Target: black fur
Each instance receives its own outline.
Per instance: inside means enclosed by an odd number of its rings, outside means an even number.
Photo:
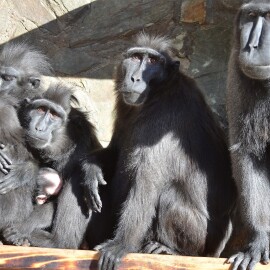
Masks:
[[[269,21],[270,3],[264,0],[248,1],[240,9],[236,17],[234,37],[234,42],[229,63],[227,91],[227,106],[233,175],[239,192],[239,197],[233,225],[233,235],[223,256],[231,256],[227,262],[233,263],[232,269],[254,269],[256,263],[260,261],[265,264],[269,262],[269,231],[270,217],[269,213],[270,207],[269,167],[270,155],[269,149],[270,135],[270,65],[269,37],[270,31]]]
[[[2,238],[2,230],[8,225],[18,222],[22,222],[33,210],[33,196],[36,185],[36,181],[39,171],[39,167],[38,163],[28,151],[25,144],[24,137],[24,132],[17,116],[17,108],[20,101],[24,98],[33,95],[39,91],[39,78],[41,73],[49,72],[50,68],[45,56],[30,46],[23,44],[16,44],[10,43],[5,46],[0,55],[0,140],[1,144],[0,165],[0,214],[1,218],[0,225],[0,233]],[[12,162],[8,159],[12,156]]]
[[[151,37],[141,34],[135,47],[146,48],[130,55],[128,51],[118,70],[115,89],[117,97],[114,130],[111,142],[107,149],[97,152],[95,156],[90,156],[84,167],[86,172],[90,168],[96,167],[98,179],[103,171],[111,194],[111,202],[103,204],[102,212],[106,220],[97,225],[102,230],[103,224],[109,224],[112,228],[118,220],[113,239],[95,247],[102,252],[99,264],[100,269],[114,269],[126,253],[134,252],[166,253],[199,256],[219,256],[230,221],[230,216],[235,200],[235,190],[231,175],[229,155],[223,134],[216,122],[200,91],[192,79],[179,72],[179,63],[170,57],[170,42],[162,37]],[[89,181],[92,182],[95,175],[89,173]],[[130,68],[135,71],[129,78]],[[90,230],[89,238],[95,232]],[[146,85],[143,92],[141,84]],[[139,91],[141,96],[137,99],[132,96],[138,97]],[[150,49],[156,50],[154,55]],[[103,229],[109,235],[107,228]],[[157,71],[157,75],[151,77]]]
[[[81,171],[80,159],[94,150],[101,147],[96,137],[94,128],[81,111],[70,107],[71,92],[68,88],[60,84],[51,86],[41,97],[34,98],[31,100],[26,100],[19,110],[19,117],[22,125],[25,130],[29,130],[31,125],[30,115],[32,108],[32,104],[39,99],[42,107],[42,100],[45,108],[49,104],[53,108],[61,107],[67,113],[63,117],[61,126],[53,131],[53,138],[50,144],[41,148],[33,142],[33,139],[29,137],[29,132],[26,133],[26,140],[28,148],[41,165],[55,169],[63,180],[63,188],[60,193],[57,200],[57,208],[50,233],[39,229],[43,228],[41,223],[51,221],[54,211],[53,203],[37,206],[29,219],[25,221],[23,225],[14,226],[5,231],[6,238],[10,241],[23,242],[22,239],[26,239],[34,246],[62,248],[78,248],[82,242],[87,225],[92,214],[84,198],[84,190],[81,184],[81,180],[84,176]],[[92,205],[93,209],[99,211],[100,205]]]

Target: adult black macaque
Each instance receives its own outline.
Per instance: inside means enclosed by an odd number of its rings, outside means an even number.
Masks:
[[[41,192],[43,199],[56,193],[61,182],[56,183],[46,178],[48,170],[53,175],[58,177],[56,172],[47,168],[40,169],[38,163],[29,152],[26,147],[24,139],[24,132],[17,116],[17,108],[20,100],[29,95],[39,92],[40,76],[41,72],[45,73],[49,71],[50,67],[44,55],[29,47],[25,44],[7,44],[4,48],[0,55],[0,140],[1,144],[0,167],[0,233],[2,241],[2,231],[6,226],[16,222],[22,222],[34,209],[33,198],[36,193],[36,201],[42,203],[40,199]],[[15,164],[11,164],[7,156],[12,156]]]
[[[99,269],[116,269],[121,259],[126,253],[133,252],[166,253],[173,254],[218,256],[229,225],[231,212],[235,201],[235,188],[231,175],[229,155],[223,135],[194,80],[179,72],[179,63],[170,57],[170,43],[162,37],[151,37],[145,34],[140,34],[136,45],[126,51],[124,59],[118,69],[115,88],[117,96],[116,117],[112,139],[108,148],[89,157],[89,161],[84,164],[84,170],[96,168],[96,174],[88,173],[89,187],[95,178],[102,179],[102,170],[106,173],[106,165],[101,161],[110,158],[116,165],[113,178],[107,183],[113,197],[111,212],[119,214],[117,227],[113,238],[96,247],[101,253]],[[103,204],[102,210],[106,211]]]
[[[0,171],[3,173],[0,177],[0,193],[3,194],[29,181],[33,181],[33,177],[31,177],[31,168],[26,168],[23,162],[27,153],[20,153],[18,149],[16,155],[14,152],[14,145],[20,144],[20,147],[25,147],[20,127],[15,109],[20,101],[27,97],[35,96],[41,90],[40,86],[41,74],[46,75],[51,74],[51,67],[47,60],[47,57],[33,47],[25,43],[8,43],[3,48],[0,55],[0,79],[1,105],[1,117],[2,127],[8,135],[2,130],[0,137],[1,146],[2,150],[0,152]],[[13,165],[8,157],[12,156],[13,160]],[[13,140],[13,143],[8,143],[9,140]],[[11,132],[15,127],[17,131]],[[16,138],[17,143],[14,142],[14,138]],[[5,110],[5,106],[7,106],[8,110]],[[13,171],[9,171],[11,167]],[[7,176],[3,177],[5,173]]]
[[[270,27],[270,2],[265,0],[249,1],[241,7],[237,15],[235,23],[234,42],[229,63],[227,93],[227,105],[233,174],[239,193],[239,198],[237,204],[237,211],[235,216],[233,236],[223,255],[232,255],[227,261],[233,264],[232,269],[254,269],[256,263],[260,261],[264,264],[269,263],[270,201],[270,171],[269,167],[270,155],[269,147],[270,139]]]
[[[25,222],[7,228],[4,232],[5,240],[10,243],[22,244],[26,239],[34,246],[64,248],[78,248],[82,242],[88,223],[92,213],[89,209],[84,197],[84,189],[82,185],[81,158],[92,151],[101,147],[95,135],[94,128],[88,121],[85,115],[77,109],[71,108],[70,104],[71,96],[71,91],[63,85],[57,84],[50,87],[42,96],[31,99],[26,99],[19,109],[18,113],[21,124],[25,131],[25,138],[28,148],[43,167],[44,166],[55,169],[63,180],[63,187],[57,199],[57,208],[55,214],[53,203],[48,203],[36,207],[35,210]],[[96,211],[100,211],[101,203],[96,185],[92,191],[92,209]],[[50,232],[39,229],[44,228],[44,224],[50,225],[54,213],[54,217],[52,227]],[[99,183],[104,184],[104,181]]]

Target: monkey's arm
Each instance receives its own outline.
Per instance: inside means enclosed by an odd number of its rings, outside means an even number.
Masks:
[[[268,226],[269,222],[268,209],[270,202],[269,195],[269,185],[267,171],[263,170],[263,161],[258,160],[254,155],[239,153],[233,153],[232,156],[234,175],[239,192],[239,199],[238,210],[241,215],[240,217],[243,225],[241,229],[246,231],[247,239],[244,239],[246,243],[240,247],[240,251],[233,255],[228,259],[228,263],[234,264],[232,270],[243,269],[254,269],[255,263],[260,262],[266,265],[269,261],[269,245]]]

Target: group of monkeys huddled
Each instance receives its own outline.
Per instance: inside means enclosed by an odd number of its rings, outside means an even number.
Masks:
[[[227,106],[229,129],[229,144],[194,80],[179,71],[179,62],[173,59],[169,40],[161,36],[152,36],[141,32],[137,37],[136,44],[125,51],[116,73],[115,86],[116,102],[113,135],[108,147],[102,148],[95,134],[95,129],[83,112],[69,105],[75,100],[72,89],[61,83],[53,83],[47,88],[43,87],[42,76],[53,74],[47,57],[29,45],[11,43],[4,46],[0,56],[0,222],[1,241],[5,244],[27,245],[56,248],[79,248],[83,246],[100,251],[99,270],[116,270],[123,256],[131,252],[163,254],[177,254],[193,256],[226,256],[234,269],[254,269],[256,262],[269,263],[270,203],[270,3],[266,0],[252,0],[242,5],[236,17],[233,45],[228,69]]]

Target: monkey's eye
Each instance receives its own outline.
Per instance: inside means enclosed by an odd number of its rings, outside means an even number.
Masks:
[[[36,109],[37,111],[38,112],[42,114],[44,114],[46,111],[46,107],[42,106],[41,106]]]
[[[60,117],[59,116],[55,111],[51,110],[50,111],[50,115],[51,119],[55,119]]]
[[[253,11],[252,11],[248,13],[248,16],[251,18],[253,18],[257,17],[257,13]]]
[[[131,59],[137,61],[141,61],[142,59],[142,55],[138,53],[135,53],[131,55]]]
[[[2,73],[1,78],[6,81],[11,81],[15,79],[17,77],[10,75],[3,74]]]
[[[264,17],[268,20],[270,20],[270,12],[267,12]]]
[[[159,62],[159,58],[155,56],[149,56],[148,61],[149,63],[154,64],[158,63]]]

